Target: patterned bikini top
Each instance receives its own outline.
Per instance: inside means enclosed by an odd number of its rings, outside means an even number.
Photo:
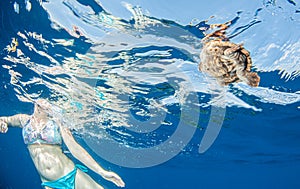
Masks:
[[[22,131],[24,142],[24,143],[29,145],[34,144],[46,144],[61,145],[62,143],[62,138],[59,129],[59,127],[54,121],[50,120],[46,123],[45,127],[40,131],[37,131],[33,128],[31,123],[30,120],[25,124]]]

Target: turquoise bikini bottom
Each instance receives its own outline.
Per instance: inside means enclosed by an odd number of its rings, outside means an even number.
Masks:
[[[76,164],[74,170],[69,173],[66,175],[57,180],[48,182],[43,182],[41,185],[45,187],[46,186],[55,189],[75,189],[75,180],[77,169],[79,169],[84,172],[86,172],[88,171],[87,168],[81,165]]]

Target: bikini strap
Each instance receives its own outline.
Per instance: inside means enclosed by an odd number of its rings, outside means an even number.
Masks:
[[[79,164],[75,164],[75,167],[79,169],[84,172],[88,172],[88,171],[87,167],[84,166]]]

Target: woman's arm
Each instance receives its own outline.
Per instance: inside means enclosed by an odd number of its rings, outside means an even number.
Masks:
[[[8,126],[13,127],[18,127],[22,128],[27,122],[30,118],[30,115],[24,114],[17,114],[17,115],[5,117],[0,117],[0,132],[5,133],[7,132],[8,128]]]
[[[64,141],[64,142],[73,156],[80,161],[85,165],[95,172],[97,173],[107,180],[108,180],[114,183],[118,186],[120,187],[124,187],[126,185],[123,181],[116,173],[104,170],[90,155],[87,151],[76,142],[69,129],[65,128],[63,128],[60,124],[60,129],[62,137]]]

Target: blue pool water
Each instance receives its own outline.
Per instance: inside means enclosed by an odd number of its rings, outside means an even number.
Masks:
[[[4,0],[0,2],[0,98],[0,117],[22,113],[32,114],[33,109],[32,100],[44,97],[60,108],[60,115],[68,127],[72,129],[78,142],[105,168],[117,172],[126,183],[126,188],[135,189],[157,188],[161,189],[180,188],[200,189],[231,188],[300,188],[300,85],[299,79],[300,71],[300,2],[295,0],[269,1],[265,0],[251,1],[229,1],[221,0],[201,1],[190,0],[184,1],[153,1],[63,0],[40,1],[36,0],[9,1]],[[198,71],[199,56],[202,46],[201,41],[211,24],[228,22],[232,23],[227,32],[232,42],[241,43],[251,52],[254,69],[262,79],[258,88],[251,88],[242,83],[234,84],[224,88],[212,84],[214,81]],[[40,188],[41,181],[28,152],[22,138],[21,129],[10,127],[8,132],[0,136],[0,189]],[[91,171],[89,175],[106,188],[118,188]],[[203,142],[207,132],[212,129],[218,133]],[[199,154],[200,145],[206,145],[207,150]],[[68,152],[65,146],[62,147],[69,157],[76,161]],[[14,48],[13,37],[19,43]]]

